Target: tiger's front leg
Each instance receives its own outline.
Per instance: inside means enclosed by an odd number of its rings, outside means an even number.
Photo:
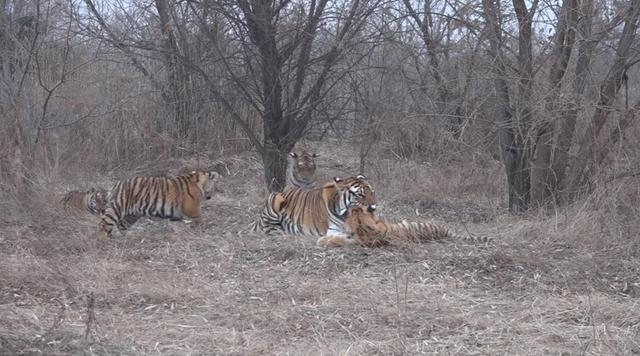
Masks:
[[[198,227],[202,222],[200,202],[188,202],[183,206],[182,211],[184,217],[190,219],[193,223],[192,227]]]
[[[357,244],[357,240],[353,238],[353,234],[350,232],[348,227],[331,221],[330,220],[328,229],[325,236],[322,237],[317,240],[317,245],[323,247],[342,247]]]
[[[329,235],[321,237],[317,240],[317,246],[324,247],[343,247],[352,245],[357,244],[357,240],[356,240],[350,236],[346,235]]]
[[[113,209],[109,206],[102,215],[97,234],[97,239],[100,241],[104,241],[108,240],[111,235],[112,231],[115,226],[119,224],[119,220],[117,216],[118,216]]]

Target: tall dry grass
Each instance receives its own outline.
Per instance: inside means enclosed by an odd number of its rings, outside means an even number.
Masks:
[[[506,214],[501,165],[486,159],[429,164],[397,159],[390,151],[377,149],[369,155],[366,172],[376,188],[381,214],[391,220],[435,219],[457,230],[495,236],[497,243],[488,247],[447,242],[417,245],[397,245],[382,249],[318,249],[312,239],[264,236],[247,232],[247,226],[256,218],[265,193],[259,160],[252,153],[220,157],[229,173],[220,180],[219,193],[204,206],[205,224],[195,229],[181,222],[142,220],[126,233],[101,245],[92,238],[98,220],[91,216],[72,216],[60,209],[56,198],[61,191],[74,184],[110,183],[120,175],[178,170],[192,160],[141,165],[133,171],[125,170],[83,182],[62,177],[38,182],[30,195],[2,200],[3,215],[0,243],[0,351],[10,354],[292,354],[563,354],[632,354],[640,350],[638,301],[638,238],[637,189],[633,179],[616,180],[596,190],[595,194],[567,208],[537,212],[517,217]],[[359,160],[358,149],[334,139],[314,143],[319,154],[321,179],[354,174]]]

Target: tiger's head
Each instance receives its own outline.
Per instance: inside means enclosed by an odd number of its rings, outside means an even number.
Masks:
[[[345,222],[352,233],[354,238],[363,246],[372,247],[378,247],[387,245],[390,243],[386,238],[388,228],[384,221],[376,217],[374,213],[376,209],[375,206],[366,207],[361,205],[350,210]]]
[[[358,206],[362,206],[373,211],[376,209],[376,200],[374,191],[367,179],[364,175],[357,175],[359,176],[342,179],[335,176],[333,185],[338,193],[337,197],[338,201],[339,216],[346,216],[348,211]]]
[[[310,153],[304,149],[299,152],[301,153],[289,152],[293,160],[292,173],[294,186],[302,187],[314,185],[315,183],[316,162],[317,154],[315,153]]]
[[[87,206],[90,212],[94,214],[103,214],[107,206],[107,191],[101,188],[91,188],[87,193],[88,199]]]
[[[200,189],[202,193],[204,198],[208,200],[211,199],[215,191],[215,183],[220,176],[218,172],[212,171],[193,171],[189,174],[192,179]]]

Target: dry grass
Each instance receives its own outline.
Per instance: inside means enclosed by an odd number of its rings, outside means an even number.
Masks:
[[[222,180],[219,194],[205,206],[206,224],[195,229],[180,222],[142,221],[126,234],[101,245],[90,238],[98,221],[91,217],[71,219],[58,210],[54,198],[69,182],[58,182],[42,190],[41,194],[28,207],[5,201],[0,243],[0,354],[241,354],[522,354],[640,354],[639,266],[637,217],[617,215],[600,200],[622,198],[623,188],[607,192],[560,213],[516,218],[503,213],[502,173],[499,164],[461,163],[457,166],[429,166],[379,157],[368,173],[377,189],[381,213],[388,219],[436,218],[456,227],[497,237],[494,246],[461,245],[450,243],[393,246],[383,249],[318,249],[313,241],[288,237],[272,238],[245,232],[259,211],[263,182],[256,159],[243,156],[226,159],[230,174]],[[344,147],[321,145],[321,166],[324,176],[353,174],[348,167],[357,167],[357,158]]]

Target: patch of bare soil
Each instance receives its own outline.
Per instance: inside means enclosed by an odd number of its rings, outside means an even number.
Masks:
[[[369,169],[386,219],[425,220],[433,215],[461,232],[467,231],[496,237],[496,243],[487,246],[449,242],[393,245],[386,248],[321,249],[315,246],[315,239],[265,236],[247,231],[261,209],[264,183],[256,163],[246,158],[234,158],[216,196],[204,205],[205,223],[197,228],[183,222],[141,220],[130,231],[103,244],[93,240],[98,221],[92,216],[73,218],[60,211],[54,201],[19,213],[18,218],[4,220],[0,235],[0,354],[82,354],[155,355],[220,354],[243,355],[280,354],[348,354],[371,355],[432,354],[522,354],[640,354],[639,259],[613,244],[596,248],[580,243],[574,227],[558,228],[545,219],[510,217],[499,213],[500,200],[485,191],[456,195],[456,181],[477,182],[496,181],[497,171],[471,177],[452,177],[445,186],[437,168],[380,160]],[[417,191],[453,206],[471,206],[491,218],[448,220],[447,215],[429,214],[406,205],[407,196]],[[350,160],[334,161],[338,154],[332,146],[320,151],[326,176],[349,174]],[[411,174],[404,179],[390,173],[400,167]]]

